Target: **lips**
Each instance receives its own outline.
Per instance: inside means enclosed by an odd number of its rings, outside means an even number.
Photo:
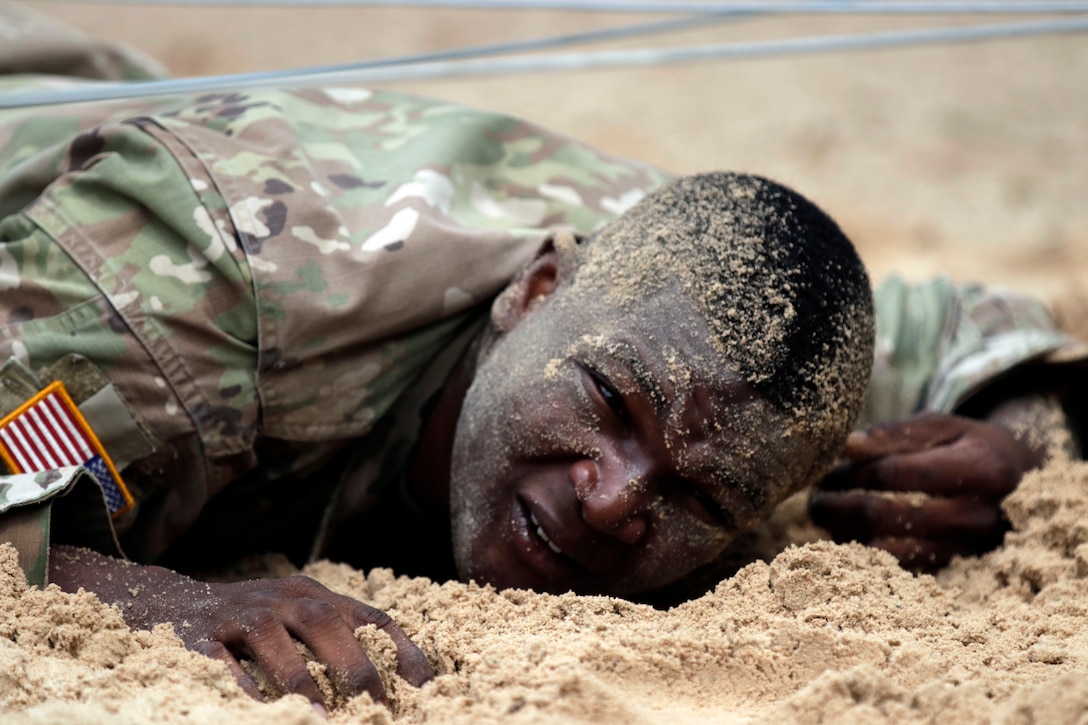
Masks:
[[[581,569],[548,535],[541,522],[542,517],[547,524],[548,517],[542,516],[538,517],[529,501],[518,497],[513,507],[512,516],[513,550],[524,571],[537,581],[533,585],[523,581],[520,585],[547,590],[565,590],[582,573]]]
[[[517,497],[515,508],[515,540],[526,553],[534,567],[539,570],[545,565],[548,575],[561,574],[578,578],[616,571],[628,548],[619,541],[590,530],[575,509],[574,520],[565,517],[562,501],[530,492],[526,495]]]
[[[585,520],[573,487],[564,485],[553,475],[535,475],[531,472],[516,483],[508,512],[507,535],[495,542],[496,559],[492,567],[491,581],[512,586],[549,591],[603,591],[614,578],[624,576],[632,559],[638,556],[639,547],[629,545],[603,531],[596,530]]]
[[[563,554],[563,550],[559,547],[549,538],[537,519],[535,514],[530,509],[529,514],[530,521],[535,528],[535,532],[540,539],[554,552],[558,554]]]

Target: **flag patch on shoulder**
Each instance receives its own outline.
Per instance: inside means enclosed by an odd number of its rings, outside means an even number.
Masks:
[[[107,506],[112,516],[116,517],[132,507],[133,499],[108,455],[81,413],[68,394],[61,381],[55,381],[39,392],[0,422],[0,455],[14,473],[34,473],[74,465],[84,466],[97,480],[104,494]]]

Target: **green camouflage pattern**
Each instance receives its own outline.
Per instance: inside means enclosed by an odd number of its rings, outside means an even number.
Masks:
[[[0,112],[0,311],[0,360],[14,358],[36,372],[75,352],[98,367],[160,449],[122,472],[140,505],[134,521],[117,521],[126,550],[137,559],[152,559],[198,516],[206,501],[257,464],[262,442],[279,441],[294,451],[287,467],[278,456],[276,476],[311,470],[348,440],[367,436],[417,381],[434,356],[483,314],[487,303],[529,259],[552,228],[590,231],[630,206],[666,178],[655,169],[608,156],[516,118],[401,94],[345,89],[219,93],[189,98]]]
[[[875,289],[876,333],[874,368],[859,427],[884,420],[899,420],[923,411],[953,412],[977,391],[1017,367],[1033,362],[1058,364],[1088,360],[1088,346],[1058,330],[1045,306],[1040,301],[1013,293],[986,289],[978,285],[956,285],[945,277],[913,284],[892,276]]]

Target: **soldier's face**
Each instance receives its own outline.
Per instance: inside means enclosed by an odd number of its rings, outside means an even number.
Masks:
[[[557,304],[554,296],[529,310],[522,321],[502,337],[481,364],[466,397],[457,430],[451,474],[451,501],[455,556],[461,577],[505,588],[625,595],[652,590],[674,581],[717,556],[732,539],[785,495],[793,467],[781,459],[799,453],[783,436],[782,416],[721,362],[707,340],[707,323],[680,294],[663,294],[621,317],[593,307],[592,303]]]

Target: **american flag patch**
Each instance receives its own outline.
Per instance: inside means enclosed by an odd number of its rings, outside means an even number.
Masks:
[[[111,515],[116,517],[132,507],[133,499],[108,455],[60,381],[56,381],[39,392],[0,422],[0,455],[14,473],[35,473],[67,466],[82,465],[98,480]]]

